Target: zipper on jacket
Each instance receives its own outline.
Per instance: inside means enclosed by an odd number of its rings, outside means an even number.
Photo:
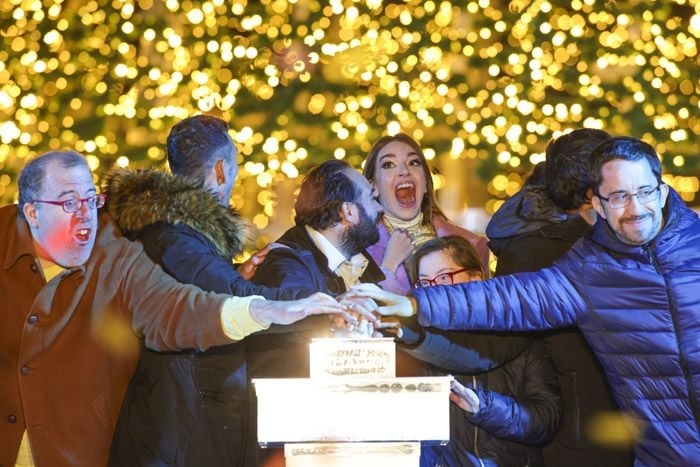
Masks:
[[[653,264],[656,270],[663,278],[666,292],[669,303],[669,310],[672,320],[674,328],[674,334],[679,352],[679,359],[688,390],[689,402],[692,414],[694,418],[697,432],[700,434],[700,412],[697,406],[697,398],[688,366],[680,341],[680,328],[677,317],[675,312],[677,308],[669,287],[667,277],[663,273],[656,256],[653,250],[650,246],[646,246],[647,253]]]
[[[480,456],[478,446],[478,441],[479,427],[475,425],[474,438],[473,442],[474,444],[474,452],[478,460],[481,467],[485,467],[485,466]],[[472,385],[474,390],[478,395],[477,388],[477,383],[476,376],[472,374]],[[481,406],[480,409],[481,411]]]

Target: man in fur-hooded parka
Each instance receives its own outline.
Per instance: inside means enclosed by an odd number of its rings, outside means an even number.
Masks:
[[[232,263],[232,257],[241,251],[244,234],[243,220],[229,207],[230,193],[237,174],[236,151],[224,122],[211,116],[197,116],[183,121],[175,126],[168,137],[168,156],[173,175],[158,171],[115,171],[107,177],[108,210],[127,236],[141,241],[148,255],[179,281],[196,285],[203,289],[241,296],[260,295],[270,299],[293,299],[309,295],[312,291],[267,288],[250,283],[239,274]],[[228,466],[251,465],[246,460],[247,443],[256,441],[247,439],[247,376],[243,343],[200,352],[158,353],[143,348],[136,374],[131,382],[120,416],[112,447],[111,464],[119,466],[158,465],[189,466]]]

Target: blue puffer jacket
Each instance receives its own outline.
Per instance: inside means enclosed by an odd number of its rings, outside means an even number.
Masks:
[[[533,330],[578,325],[603,366],[620,409],[638,422],[640,431],[634,451],[637,465],[699,465],[700,455],[700,221],[672,189],[664,213],[665,224],[659,235],[646,246],[634,246],[621,243],[604,220],[599,220],[591,236],[576,243],[572,250],[550,267],[539,271],[503,276],[484,282],[415,289],[412,293],[417,300],[420,324],[445,329]]]

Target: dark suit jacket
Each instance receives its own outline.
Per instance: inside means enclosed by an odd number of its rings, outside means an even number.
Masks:
[[[259,265],[252,282],[270,287],[275,287],[287,289],[310,288],[335,296],[347,292],[342,278],[334,274],[328,267],[326,257],[315,245],[309,236],[304,226],[294,226],[276,241],[281,246],[270,251],[262,265]],[[309,317],[291,326],[273,326],[267,331],[251,336],[247,339],[248,365],[250,377],[309,377],[309,366],[308,343],[312,337],[323,337],[329,332],[329,321],[327,315]],[[364,252],[369,263],[361,278],[361,282],[378,283],[386,278],[368,253]]]

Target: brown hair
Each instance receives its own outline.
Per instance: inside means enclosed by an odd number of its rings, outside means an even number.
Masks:
[[[308,225],[317,230],[325,229],[341,221],[342,217],[340,213],[343,202],[357,202],[360,193],[357,186],[349,177],[347,171],[354,170],[345,160],[330,159],[311,169],[304,178],[295,205],[296,216],[294,221],[298,225]]]

